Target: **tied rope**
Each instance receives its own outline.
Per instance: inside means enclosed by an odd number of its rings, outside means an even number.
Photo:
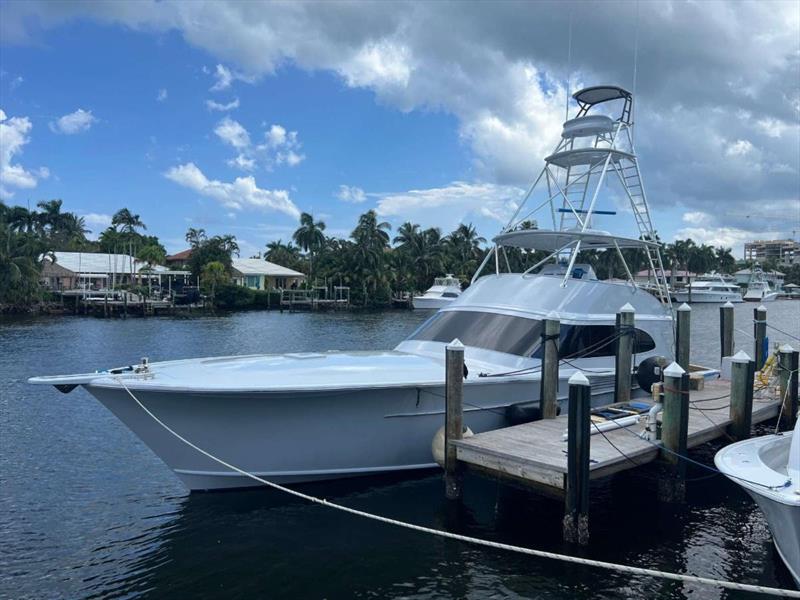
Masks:
[[[688,575],[576,557],[482,539],[414,524],[352,508],[288,488],[260,477],[225,461],[204,450],[179,434],[162,421],[138,399],[120,377],[113,377],[143,411],[175,438],[213,461],[233,471],[271,488],[310,502],[345,512],[353,515],[383,523],[444,538],[526,555],[605,569],[635,575],[658,577],[675,581],[688,582],[734,590],[757,593],[789,598],[800,598],[800,592],[791,590],[751,584],[745,584],[692,575]]]

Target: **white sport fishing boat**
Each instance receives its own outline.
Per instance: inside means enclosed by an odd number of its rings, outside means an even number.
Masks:
[[[507,425],[506,410],[521,403],[539,403],[543,318],[557,318],[561,321],[559,400],[565,409],[568,378],[580,369],[591,380],[594,405],[610,402],[614,381],[615,314],[627,303],[636,310],[634,352],[638,362],[655,355],[673,355],[673,338],[671,306],[659,250],[655,236],[633,146],[632,95],[620,87],[600,86],[575,92],[578,115],[564,124],[562,138],[513,218],[499,234],[467,290],[435,314],[393,350],[381,352],[320,352],[204,358],[150,363],[83,374],[31,378],[30,383],[53,385],[65,392],[82,385],[150,447],[191,490],[249,486],[255,483],[191,448],[159,424],[143,407],[174,431],[220,459],[259,476],[287,483],[432,467],[431,440],[444,421],[445,346],[457,337],[465,346],[464,423],[477,433]],[[648,259],[654,278],[652,294],[638,287],[626,265],[628,280],[600,281],[591,266],[577,261],[582,250],[616,252],[624,260],[623,249],[635,249]],[[628,199],[634,223],[631,238],[591,228],[592,216],[613,213],[594,210],[599,197],[615,192]],[[523,272],[511,272],[508,254],[522,255],[533,249],[548,255]],[[552,220],[552,229],[522,229],[539,210]],[[618,110],[615,117],[588,113],[598,105]]]
[[[763,271],[757,262],[752,268],[749,283],[748,281],[747,290],[743,298],[745,301],[760,302],[767,302],[777,300],[779,293],[773,290],[767,280]]]
[[[422,296],[414,296],[412,300],[413,308],[418,309],[439,309],[448,305],[461,295],[462,291],[461,286],[461,282],[451,274],[448,274],[444,277],[438,277],[434,279],[434,283]]]
[[[800,419],[797,420],[793,432],[762,436],[735,443],[720,450],[715,457],[715,463],[719,470],[744,489],[755,501],[766,518],[778,553],[800,588]]]
[[[695,281],[691,282],[687,288],[673,292],[673,297],[676,302],[682,303],[686,302],[697,303],[723,303],[727,302],[738,303],[743,301],[741,293],[737,284],[732,281],[726,281],[724,277],[720,274],[711,274],[698,277]]]

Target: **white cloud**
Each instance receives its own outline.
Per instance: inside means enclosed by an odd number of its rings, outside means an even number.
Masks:
[[[35,188],[39,179],[46,179],[49,175],[49,171],[45,166],[35,170],[27,169],[18,163],[11,163],[15,156],[21,154],[23,147],[30,142],[29,132],[32,128],[32,122],[26,117],[14,117],[8,118],[4,111],[0,109],[0,199],[8,199],[14,196],[14,190],[10,188],[28,189]]]
[[[239,99],[235,97],[235,99],[225,104],[216,102],[209,99],[205,101],[208,110],[213,111],[226,112],[238,108],[240,104]]]
[[[567,64],[563,43],[570,18],[570,3],[465,3],[455,12],[449,3],[247,3],[219,2],[64,3],[24,2],[6,3],[0,37],[10,43],[27,41],[67,21],[89,18],[104,24],[123,25],[153,32],[176,31],[189,43],[248,74],[247,79],[276,73],[283,66],[336,73],[346,85],[371,90],[381,104],[402,111],[439,111],[451,115],[474,166],[472,176],[499,184],[521,185],[535,177],[541,158],[559,139]],[[741,211],[764,198],[797,198],[799,156],[797,139],[800,104],[797,76],[800,13],[793,2],[669,2],[650,2],[637,18],[626,2],[595,3],[582,19],[573,18],[573,80],[589,85],[608,82],[630,85],[631,67],[632,38],[618,33],[638,26],[637,140],[650,196],[661,210],[673,207],[712,214],[722,205]],[[220,64],[214,72],[216,90],[231,88],[239,73]],[[281,149],[287,165],[289,149]],[[269,159],[277,165],[276,150]]]
[[[265,132],[265,137],[267,144],[270,148],[276,148],[285,144],[287,139],[287,133],[285,128],[280,125],[273,124],[268,131]]]
[[[706,213],[701,211],[690,211],[683,214],[682,218],[683,222],[688,223],[694,225],[700,225],[706,223],[710,220],[710,216]]]
[[[753,148],[753,144],[749,141],[740,139],[730,144],[726,149],[725,153],[729,156],[744,156],[752,152]]]
[[[299,154],[292,150],[287,151],[289,152],[280,152],[276,154],[275,161],[278,164],[286,164],[291,167],[297,166],[299,164],[306,158],[304,154]]]
[[[462,222],[468,222],[482,218],[505,224],[511,217],[524,193],[523,189],[517,187],[485,183],[471,183],[456,181],[444,187],[406,191],[399,193],[383,194],[377,204],[376,212],[383,217],[396,217],[396,220],[408,220],[436,225],[445,229],[452,229]]]
[[[14,91],[15,90],[20,86],[21,86],[24,81],[24,78],[20,75],[19,75],[15,77],[10,81],[9,86],[10,91]]]
[[[246,129],[238,122],[225,116],[216,126],[214,133],[224,142],[239,150],[250,147],[250,136]]]
[[[297,166],[307,157],[299,152],[302,145],[299,141],[297,131],[289,131],[284,127],[278,124],[272,124],[269,129],[264,132],[265,144],[259,147],[259,150],[270,150],[274,152],[273,154],[268,156],[267,165],[269,167],[273,164],[281,165],[285,164],[291,167]]]
[[[762,230],[750,230],[731,227],[686,227],[675,232],[674,240],[690,238],[698,244],[708,244],[716,247],[721,246],[733,249],[734,256],[743,257],[744,243],[757,239],[778,239],[786,237],[778,232],[766,232]]]
[[[100,233],[111,225],[112,217],[111,215],[91,212],[78,215],[83,218],[86,225],[91,231],[89,238],[92,239],[98,239]]]
[[[209,180],[194,163],[188,163],[170,168],[164,175],[169,179],[180,185],[219,202],[227,208],[237,210],[247,208],[280,211],[294,218],[299,218],[300,212],[296,206],[291,200],[286,190],[269,190],[259,188],[253,176],[238,177],[232,182],[224,182],[217,180]]]
[[[245,171],[250,171],[254,170],[255,166],[255,159],[249,158],[242,154],[238,154],[235,158],[227,160],[226,163],[230,166]]]
[[[157,102],[162,102],[166,101],[168,97],[168,93],[167,89],[163,88],[161,88],[158,92],[156,98]]]
[[[93,115],[91,110],[87,111],[79,108],[75,111],[59,118],[55,121],[49,124],[50,128],[53,132],[70,135],[79,133],[88,130],[98,120]]]
[[[343,201],[353,203],[363,203],[366,199],[366,195],[363,189],[355,186],[340,185],[336,197]]]
[[[214,76],[216,81],[210,90],[215,92],[224,90],[229,88],[233,82],[237,80],[249,83],[254,83],[256,79],[255,77],[234,71],[221,64],[218,64],[214,72]]]

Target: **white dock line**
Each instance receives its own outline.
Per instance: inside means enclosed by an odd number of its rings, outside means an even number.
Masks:
[[[704,577],[669,572],[577,557],[491,541],[405,522],[374,514],[335,503],[288,488],[250,473],[215,456],[183,437],[162,421],[139,400],[125,384],[121,378],[113,377],[136,403],[156,422],[168,432],[182,442],[210,459],[242,475],[269,487],[310,502],[383,523],[448,539],[521,554],[610,570],[629,574],[653,577],[712,586],[728,589],[791,598],[800,598],[800,591],[733,582]]]

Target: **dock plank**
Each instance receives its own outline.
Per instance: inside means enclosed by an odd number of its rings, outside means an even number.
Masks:
[[[560,490],[564,489],[567,470],[567,442],[562,438],[567,429],[567,418],[565,414],[554,419],[542,420],[481,433],[455,443],[459,460],[499,474]],[[652,443],[637,437],[644,427],[641,423],[625,429],[592,434],[590,446],[590,477],[594,479],[603,477],[653,461],[658,457],[659,449]],[[731,421],[729,414],[730,382],[722,380],[705,381],[704,390],[691,391],[687,447],[692,448],[717,438],[727,436],[727,428]],[[753,425],[778,415],[780,403],[776,398],[756,395],[753,401]]]

